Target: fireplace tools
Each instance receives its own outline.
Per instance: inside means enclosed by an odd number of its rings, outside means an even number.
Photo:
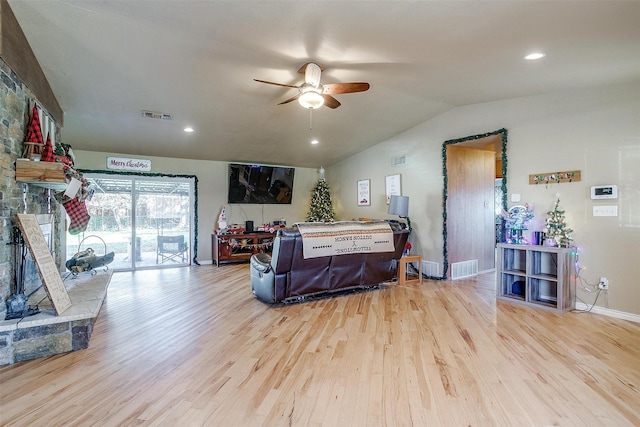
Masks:
[[[28,250],[21,233],[18,227],[14,227],[12,233],[12,240],[8,244],[13,246],[14,256],[14,279],[12,285],[12,294],[6,299],[6,313],[5,320],[17,319],[34,315],[41,312],[37,305],[33,306],[27,304],[29,296],[25,295],[25,270],[28,262],[27,258]]]

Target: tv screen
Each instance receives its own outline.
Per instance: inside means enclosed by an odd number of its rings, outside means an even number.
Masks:
[[[228,203],[265,204],[291,204],[293,190],[294,168],[257,165],[239,164],[229,164],[229,180]]]

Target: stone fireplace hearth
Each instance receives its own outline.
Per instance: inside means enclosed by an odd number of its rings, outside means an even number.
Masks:
[[[35,315],[21,319],[5,320],[0,321],[0,365],[7,365],[33,359],[87,348],[93,329],[93,325],[104,300],[111,277],[111,271],[100,271],[93,275],[87,272],[75,277],[69,276],[64,282],[73,305],[57,317],[43,287],[29,297],[29,305],[38,305],[41,312]]]

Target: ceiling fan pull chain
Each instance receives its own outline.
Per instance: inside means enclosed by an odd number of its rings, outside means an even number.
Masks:
[[[312,114],[313,108],[310,107],[309,110],[309,130],[312,130]]]

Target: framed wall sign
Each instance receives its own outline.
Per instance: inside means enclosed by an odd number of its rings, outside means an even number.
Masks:
[[[107,157],[107,169],[111,170],[132,171],[142,171],[146,172],[151,171],[151,160],[147,159],[126,158],[114,157]]]
[[[390,175],[386,176],[385,181],[385,185],[386,203],[389,204],[392,195],[396,195],[401,196],[401,177],[400,173],[395,175]]]
[[[359,180],[357,184],[357,191],[358,203],[357,201],[358,206],[370,206],[370,194],[371,196],[370,187],[370,182],[369,178],[364,180]]]

